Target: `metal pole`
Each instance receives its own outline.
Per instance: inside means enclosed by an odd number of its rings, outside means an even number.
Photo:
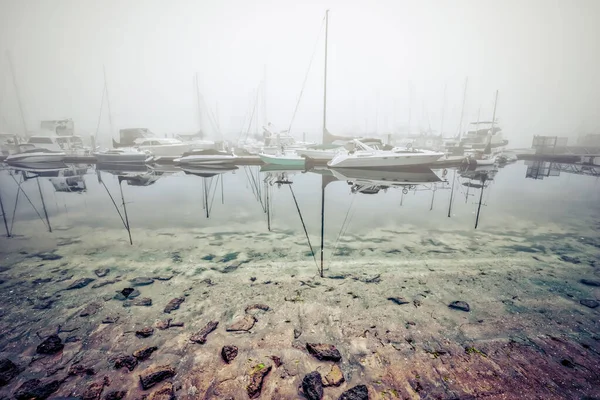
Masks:
[[[485,186],[485,177],[482,181],[482,185],[479,202],[476,218],[475,229],[477,229],[478,225],[480,212],[482,199],[483,191],[483,190]]]
[[[452,186],[450,199],[448,211],[448,217],[451,217],[451,209],[453,197],[454,186],[456,179],[456,169],[454,169]]]
[[[120,194],[121,194],[122,199],[122,203],[124,211],[125,218],[125,222],[129,237],[130,243],[132,246],[132,238],[130,229],[130,225],[128,220],[128,216],[126,208],[126,204],[124,200],[124,198],[121,181],[119,181]]]
[[[42,201],[43,209],[47,223],[49,231],[50,232],[52,232],[52,230],[49,219],[44,199],[38,177],[36,177],[36,180],[38,187],[40,195]]]
[[[0,197],[0,210],[1,210],[4,223],[6,231],[7,237],[11,237],[7,222],[6,216],[1,196]]]

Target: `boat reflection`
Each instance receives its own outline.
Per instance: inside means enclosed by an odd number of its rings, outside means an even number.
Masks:
[[[442,178],[429,168],[418,168],[420,169],[390,170],[360,169],[331,169],[333,176],[341,181],[346,181],[351,187],[351,193],[375,194],[381,191],[390,188],[399,188],[405,193],[415,188],[420,185],[426,185],[438,182],[442,182]]]

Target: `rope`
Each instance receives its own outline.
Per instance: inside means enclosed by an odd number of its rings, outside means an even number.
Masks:
[[[297,102],[295,107],[294,112],[287,131],[288,135],[291,134],[291,129],[302,97],[308,77],[317,49],[317,47],[321,32],[325,21],[325,17],[324,17],[321,24],[317,38],[310,61],[303,83],[301,91]]]
[[[294,200],[297,210],[299,214],[302,225],[309,245],[311,253],[318,271],[320,273],[319,265],[318,265],[314,251],[311,243],[310,240],[303,218],[301,214],[299,206],[294,193],[291,185],[288,185],[289,188]]]
[[[353,204],[356,197],[356,195],[352,197],[352,200],[350,205],[345,216],[345,218],[338,234],[334,248],[332,251],[331,255],[332,259],[336,251],[340,240],[342,236],[344,236],[346,231],[349,226],[350,222],[348,219]],[[347,220],[348,224],[346,225]],[[345,228],[343,227],[346,226]]]

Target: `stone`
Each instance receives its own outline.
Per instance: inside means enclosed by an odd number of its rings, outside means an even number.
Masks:
[[[179,309],[180,305],[185,301],[185,297],[178,297],[180,298],[175,298],[169,301],[167,305],[164,310],[164,313],[170,313],[175,310]]]
[[[159,366],[153,366],[148,368],[142,372],[139,376],[140,382],[143,389],[146,390],[150,388],[166,379],[170,378],[174,376],[176,372],[171,366],[165,365],[161,365]]]
[[[581,283],[589,286],[600,287],[600,280],[586,279],[581,279],[580,281]]]
[[[64,258],[60,255],[52,253],[39,253],[34,255],[32,255],[39,258],[44,261],[52,261],[61,259]]]
[[[182,327],[184,326],[184,322],[179,322],[171,321],[169,325],[169,327]]]
[[[124,367],[126,367],[129,371],[133,371],[138,362],[138,361],[135,357],[128,355],[119,355],[111,359],[111,361],[114,365],[115,370],[116,369],[120,369]]]
[[[250,305],[245,308],[245,312],[249,314],[253,314],[259,311],[267,311],[270,309],[268,305],[262,304],[253,304],[251,305]]]
[[[249,331],[253,327],[256,322],[256,318],[254,316],[250,315],[245,315],[245,316],[239,319],[227,327],[226,326],[226,331]]]
[[[169,328],[171,323],[172,319],[168,319],[164,320],[161,320],[156,323],[156,328],[157,328],[161,330],[165,330]]]
[[[206,343],[207,337],[208,333],[209,334],[216,329],[218,325],[218,321],[211,321],[203,328],[198,332],[195,334],[191,336],[190,340],[193,342],[202,344]]]
[[[122,400],[125,396],[128,393],[125,391],[112,391],[108,393],[107,393],[104,398],[106,400]]]
[[[306,375],[305,375],[302,381],[302,387],[305,397],[309,400],[321,400],[323,396],[323,391],[322,378],[319,372],[314,371]]]
[[[164,382],[166,383],[162,384],[160,388],[153,392],[151,394],[148,399],[149,400],[170,400],[174,399],[174,389],[173,384],[169,382]]]
[[[64,346],[59,336],[54,334],[46,338],[42,343],[38,345],[36,351],[40,354],[55,354],[63,350]]]
[[[147,277],[138,277],[131,279],[130,282],[132,285],[133,286],[144,286],[152,284],[155,281],[151,278]]]
[[[228,345],[222,348],[221,355],[224,361],[229,364],[232,360],[236,358],[238,354],[238,349],[236,346],[230,345],[232,346]]]
[[[82,278],[77,280],[67,287],[66,290],[70,290],[79,289],[85,287],[95,280],[96,279],[90,278]]]
[[[7,385],[10,381],[20,373],[20,371],[16,364],[14,364],[11,360],[7,359],[0,359],[0,387]]]
[[[110,269],[109,268],[105,268],[103,269],[98,269],[94,270],[94,273],[99,277],[105,277],[110,271]]]
[[[120,281],[121,280],[115,279],[113,280],[107,280],[99,282],[91,286],[93,288],[99,288],[107,285],[116,283]]]
[[[148,307],[152,305],[152,300],[149,298],[141,298],[139,299],[131,300],[127,300],[123,302],[123,307],[140,306],[146,306]]]
[[[575,264],[580,264],[581,262],[579,258],[575,257],[571,257],[566,255],[563,255],[560,257],[563,261]]]
[[[69,369],[68,371],[68,375],[71,376],[90,376],[95,375],[95,371],[93,367],[87,367],[81,364],[72,364]]]
[[[80,317],[84,317],[92,315],[94,315],[102,308],[102,304],[94,302],[89,304],[83,309],[79,315]]]
[[[463,301],[455,301],[451,303],[447,306],[450,308],[463,311],[468,312],[470,311],[470,307],[469,304]]]
[[[333,361],[337,362],[341,360],[341,355],[335,346],[327,344],[306,343],[306,347],[310,354],[316,358],[321,361]]]
[[[142,361],[148,359],[152,353],[158,349],[156,346],[151,346],[149,347],[145,347],[137,350],[133,352],[133,356],[140,361]]]
[[[57,391],[60,386],[62,382],[57,380],[52,381],[48,382],[43,382],[38,379],[32,379],[25,382],[15,391],[14,395],[15,399],[20,400],[42,400],[47,398],[53,393]]]
[[[168,281],[172,279],[174,275],[170,275],[166,276],[157,276],[152,279],[163,281]]]
[[[369,400],[368,388],[364,385],[358,385],[342,393],[338,400]]]
[[[117,316],[105,316],[102,321],[103,324],[111,324],[116,323],[119,319],[121,317]]]
[[[54,303],[54,300],[50,299],[51,300],[42,301],[38,303],[35,304],[32,308],[32,309],[37,310],[42,310],[49,309],[51,308],[53,303]]]
[[[338,365],[334,364],[331,369],[329,373],[323,377],[323,386],[338,386],[342,384],[345,380],[342,371]]]
[[[136,336],[142,338],[146,338],[152,336],[154,332],[154,329],[151,327],[145,327],[135,332]]]
[[[122,294],[123,297],[128,298],[131,293],[135,291],[135,290],[136,289],[127,287],[128,288],[125,288],[119,292],[118,293]]]
[[[131,291],[127,297],[129,299],[133,299],[138,297],[142,294],[141,293],[139,290],[135,289],[132,291]]]
[[[598,301],[591,299],[582,299],[584,300],[580,300],[580,304],[590,308],[597,308],[600,304]]]
[[[409,304],[410,302],[404,298],[402,297],[388,297],[387,300],[389,300],[395,303],[395,304],[400,305]]]
[[[103,381],[99,381],[97,382],[93,382],[89,385],[88,386],[84,392],[81,397],[82,400],[99,400],[101,396],[103,390],[105,386],[105,382]]]
[[[251,400],[259,397],[262,390],[263,382],[266,376],[271,370],[272,366],[266,366],[263,364],[257,364],[253,369],[250,376],[250,384],[246,388],[248,394]]]

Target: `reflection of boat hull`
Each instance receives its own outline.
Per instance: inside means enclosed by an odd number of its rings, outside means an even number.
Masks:
[[[68,168],[68,167],[62,160],[57,162],[31,163],[22,162],[20,163],[11,163],[8,165],[15,167],[16,171],[17,170],[34,173],[58,171]]]
[[[260,172],[293,172],[302,171],[306,170],[304,165],[290,166],[280,165],[270,164],[265,164],[260,167]]]
[[[124,173],[134,172],[135,173],[144,172],[148,171],[148,167],[144,164],[140,165],[132,164],[107,163],[106,163],[99,163],[95,166],[97,170],[111,173],[117,175]]]
[[[128,151],[119,149],[120,150],[111,150],[104,152],[99,152],[92,154],[96,157],[97,163],[106,163],[129,164],[142,164],[150,159],[150,155],[146,153],[133,149]]]
[[[426,184],[441,181],[440,177],[432,170],[428,168],[413,168],[409,169],[384,170],[368,169],[344,169],[342,170],[332,169],[334,176],[339,180],[343,180],[357,182],[367,182],[374,185],[393,186],[413,185],[420,184]]]
[[[180,168],[187,174],[199,176],[204,177],[212,177],[217,175],[226,173],[228,172],[237,170],[238,168],[237,166],[233,166],[224,166],[220,168],[214,168],[198,166],[181,166]]]
[[[230,165],[234,163],[237,157],[228,153],[227,155],[192,155],[179,158],[172,161],[176,164],[187,165]]]
[[[285,166],[305,166],[305,159],[301,157],[292,155],[285,155],[281,156],[277,155],[272,155],[261,153],[259,156],[262,161],[268,164],[278,165]]]

